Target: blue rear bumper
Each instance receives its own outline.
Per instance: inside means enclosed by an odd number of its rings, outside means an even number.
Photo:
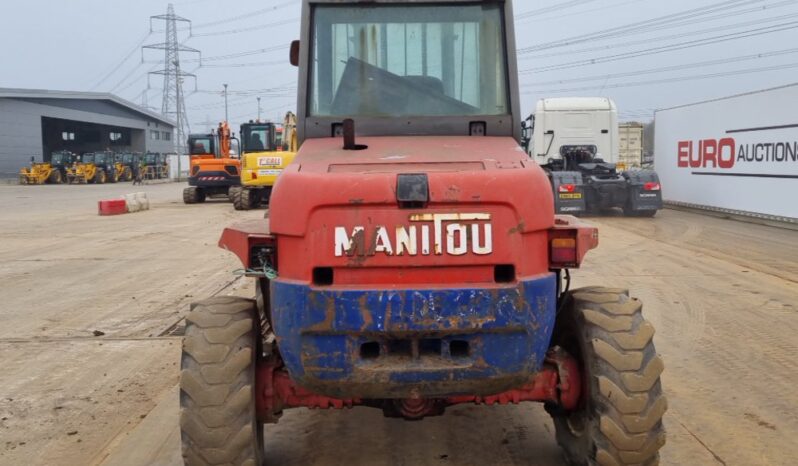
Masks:
[[[541,366],[549,345],[556,312],[556,279],[553,273],[514,285],[485,288],[367,290],[313,288],[306,285],[278,279],[271,284],[272,318],[280,352],[292,379],[300,385],[319,394],[341,398],[409,398],[413,393],[426,397],[439,397],[458,394],[488,395],[498,393],[524,384]]]

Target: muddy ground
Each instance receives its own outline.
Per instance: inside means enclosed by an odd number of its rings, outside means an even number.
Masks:
[[[215,245],[222,227],[236,219],[262,217],[263,211],[237,213],[224,201],[186,207],[180,200],[181,184],[143,186],[153,202],[152,211],[105,219],[96,215],[96,200],[132,191],[130,185],[21,187],[0,185],[0,465],[167,465],[180,464],[177,387],[182,320],[191,301],[216,294],[251,295],[251,285],[233,274],[239,263]],[[798,232],[666,209],[656,219],[594,218],[601,230],[601,246],[574,275],[576,286],[600,284],[628,287],[645,302],[645,313],[658,329],[655,342],[667,365],[663,377],[671,408],[665,418],[669,436],[661,457],[665,465],[793,465],[798,457],[798,361]],[[268,465],[561,465],[550,421],[540,405],[523,405],[498,408],[463,406],[448,410],[447,416],[412,422],[383,418],[379,411],[289,411],[278,425],[267,427]]]

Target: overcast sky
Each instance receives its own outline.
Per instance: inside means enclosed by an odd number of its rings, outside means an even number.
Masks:
[[[538,98],[553,96],[609,96],[617,102],[623,120],[648,120],[655,109],[781,85],[798,81],[798,0],[515,0],[517,35],[520,68],[523,114],[531,113]],[[168,2],[156,0],[123,1],[119,0],[4,0],[4,23],[0,31],[0,87],[10,87],[86,91],[111,91],[134,102],[160,108],[162,77],[150,76],[148,87],[147,71],[158,68],[163,52],[146,51],[143,64],[139,45],[163,42],[163,22],[154,22],[155,32],[148,36],[150,16],[166,12]],[[274,119],[295,106],[296,69],[287,64],[286,48],[224,60],[206,61],[205,65],[248,65],[244,67],[204,67],[196,69],[198,93],[191,79],[184,85],[192,130],[201,131],[224,118],[224,108],[220,94],[223,82],[230,84],[230,119],[234,126],[257,115],[256,94],[261,96],[265,116]],[[300,0],[244,0],[228,2],[217,0],[174,1],[176,13],[193,21],[194,36],[181,32],[185,45],[201,50],[204,57],[215,57],[284,46],[298,36]],[[652,22],[641,24],[632,32],[627,27],[614,36],[569,43],[583,35],[617,28],[715,5],[719,8],[696,11],[671,23]],[[183,68],[191,71],[197,67],[194,54],[182,54]]]

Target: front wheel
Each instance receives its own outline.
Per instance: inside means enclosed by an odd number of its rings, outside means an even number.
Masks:
[[[263,457],[263,424],[257,419],[255,400],[255,374],[259,329],[258,311],[254,300],[232,297],[216,297],[194,304],[187,318],[181,362],[180,397],[181,414],[180,421],[183,458],[187,466],[200,465],[204,466],[228,464],[259,466]]]
[[[650,466],[658,464],[660,448],[666,443],[662,419],[668,404],[662,392],[660,376],[664,368],[662,360],[656,353],[653,342],[654,327],[642,317],[642,302],[629,297],[626,290],[600,288],[587,288],[571,292],[566,298],[565,307],[558,316],[555,331],[555,343],[578,357],[584,373],[584,382],[581,408],[568,412],[552,409],[557,439],[570,465],[586,466],[594,464],[620,466],[639,464]]]
[[[97,170],[93,180],[95,184],[102,184],[106,183],[107,179],[106,171],[102,170]]]

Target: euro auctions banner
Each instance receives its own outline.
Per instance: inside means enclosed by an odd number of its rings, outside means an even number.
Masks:
[[[798,219],[798,89],[798,85],[785,87],[665,110],[656,112],[655,167],[661,178],[665,200],[753,213]]]

